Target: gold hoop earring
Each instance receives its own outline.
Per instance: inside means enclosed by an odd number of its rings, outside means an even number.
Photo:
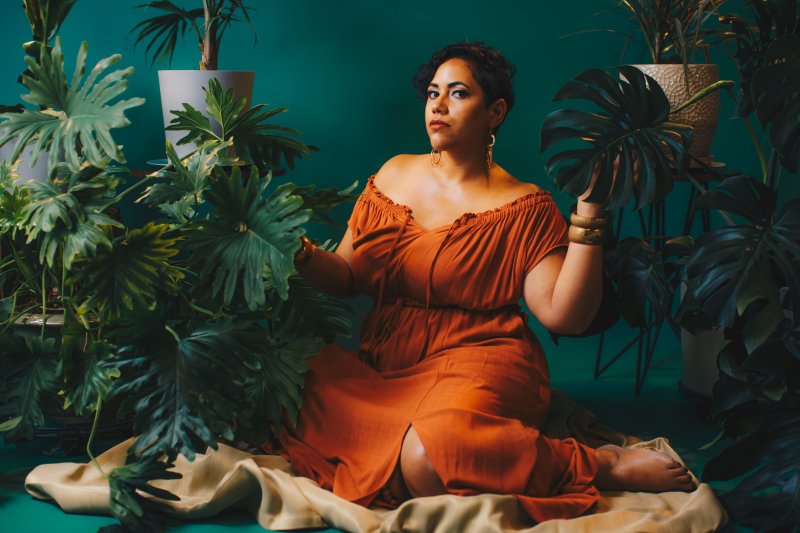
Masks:
[[[490,141],[487,146],[486,162],[488,166],[491,166],[493,162],[493,146],[495,145],[496,139],[495,134],[491,133],[490,136]]]
[[[441,160],[441,152],[434,148],[431,151],[431,163],[433,167],[437,167],[439,164]]]

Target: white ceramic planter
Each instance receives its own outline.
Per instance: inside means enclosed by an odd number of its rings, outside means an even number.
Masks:
[[[19,177],[15,182],[21,184],[33,180],[48,181],[48,168],[47,166],[48,152],[40,152],[36,165],[30,166],[31,156],[31,148],[27,147],[23,152],[21,157],[21,161],[17,169]],[[0,148],[0,160],[9,162],[15,147],[16,143],[12,141]]]
[[[224,90],[233,89],[234,98],[246,97],[246,103],[244,110],[249,109],[252,94],[254,79],[254,71],[212,71],[190,70],[163,70],[158,72],[164,125],[168,126],[174,117],[170,110],[183,110],[183,103],[187,103],[202,113],[207,114],[203,90],[212,78],[216,78]],[[184,157],[195,147],[187,145],[178,146],[176,142],[186,134],[181,131],[165,131],[166,137],[175,147],[179,156]]]

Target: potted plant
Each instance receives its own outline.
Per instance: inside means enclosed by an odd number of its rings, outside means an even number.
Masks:
[[[42,53],[48,54],[51,50],[51,44],[76,0],[57,1],[47,0],[23,0],[23,7],[32,32],[32,40],[23,44],[23,50],[37,62]],[[16,165],[17,175],[15,179],[25,181],[32,179],[44,179],[47,174],[46,163],[45,159],[34,160],[30,151],[15,151],[15,147],[9,143],[0,147],[0,159]],[[17,112],[22,112],[23,107],[20,103],[14,106],[0,106],[0,113]],[[18,77],[18,82],[22,84],[23,76],[32,76],[31,70],[27,70]]]
[[[795,527],[800,517],[795,504],[800,476],[796,463],[800,450],[800,294],[800,198],[791,199],[780,209],[776,198],[780,176],[786,171],[796,174],[800,161],[800,6],[796,0],[780,0],[768,3],[750,1],[760,31],[754,33],[745,17],[729,15],[731,37],[736,38],[739,79],[740,110],[754,110],[770,148],[770,156],[763,159],[761,177],[732,176],[707,192],[703,184],[695,183],[703,192],[692,208],[716,213],[725,224],[704,234],[687,247],[688,236],[648,235],[619,244],[623,258],[611,256],[620,292],[633,310],[652,309],[656,315],[694,332],[722,327],[727,341],[718,357],[719,379],[714,386],[711,415],[721,426],[729,445],[704,468],[704,481],[740,479],[736,487],[721,494],[732,520],[757,529],[777,530]],[[595,189],[598,201],[609,197],[614,208],[625,204],[630,195],[635,195],[637,208],[659,200],[671,190],[673,178],[687,171],[686,137],[679,143],[680,128],[668,134],[670,111],[665,98],[647,78],[642,79],[628,67],[620,67],[624,80],[599,70],[583,74],[560,90],[557,97],[583,98],[602,107],[599,113],[560,110],[550,115],[542,127],[542,147],[546,149],[563,141],[589,143],[552,156],[547,168],[560,186],[580,195],[588,188],[592,167],[602,167]],[[687,292],[676,305],[676,280],[685,280]],[[639,182],[630,180],[634,152],[639,162]],[[615,181],[611,163],[618,156],[624,173]],[[638,250],[655,249],[657,241],[666,241],[658,253],[640,254]],[[757,153],[764,155],[757,136],[753,136]]]
[[[715,43],[709,39],[719,32],[715,26],[720,10],[728,0],[626,0],[618,2],[621,9],[626,12],[634,19],[647,48],[652,63],[635,65],[660,84],[672,106],[677,107],[705,87],[719,81],[718,65],[710,63],[709,47]],[[694,130],[694,136],[689,152],[707,165],[712,163],[710,149],[718,118],[719,94],[713,94],[671,116],[671,120],[691,125]],[[702,57],[702,62],[695,62]]]
[[[50,50],[43,49],[37,61],[31,54],[25,57],[28,68],[21,81],[29,91],[22,99],[45,111],[31,109],[0,115],[1,144],[14,143],[13,157],[4,162],[0,187],[0,237],[4,254],[0,260],[0,284],[3,288],[0,318],[0,365],[3,369],[0,406],[0,429],[6,441],[25,439],[44,427],[45,410],[59,416],[65,413],[84,415],[93,412],[95,393],[108,385],[110,374],[89,372],[91,361],[104,359],[109,351],[90,310],[80,307],[78,279],[86,258],[113,247],[112,234],[121,224],[110,210],[130,189],[120,192],[121,181],[111,161],[122,163],[126,159],[109,131],[129,124],[124,111],[144,103],[143,98],[120,99],[133,68],[104,72],[121,59],[117,54],[99,61],[86,76],[87,43],[83,43],[78,52],[72,82],[67,84],[60,38]],[[16,158],[28,146],[33,160],[40,156],[47,161],[46,179],[19,184],[15,174]]]
[[[153,15],[136,24],[132,31],[137,34],[135,44],[147,43],[145,51],[152,61],[171,63],[178,40],[184,37],[187,30],[196,38],[200,53],[199,70],[160,70],[158,74],[161,96],[164,125],[168,126],[173,117],[171,111],[178,109],[185,103],[205,113],[203,90],[215,78],[225,90],[232,89],[235,99],[245,98],[243,109],[249,109],[254,80],[254,72],[218,70],[219,51],[222,39],[227,29],[240,20],[250,23],[250,9],[243,0],[191,0],[186,8],[170,0],[157,0],[137,5],[147,13],[155,11]],[[166,135],[182,158],[192,150],[192,145],[179,145],[178,141],[182,135],[175,130],[167,130]]]

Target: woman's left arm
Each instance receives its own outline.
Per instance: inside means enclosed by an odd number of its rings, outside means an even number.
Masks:
[[[526,276],[524,282],[523,297],[527,306],[545,328],[555,333],[567,335],[576,335],[582,333],[590,325],[598,310],[602,296],[602,280],[603,246],[570,242],[565,254],[563,247],[557,249],[545,256]],[[585,202],[579,199],[576,211],[579,216],[590,218],[598,218],[603,216],[602,205]]]

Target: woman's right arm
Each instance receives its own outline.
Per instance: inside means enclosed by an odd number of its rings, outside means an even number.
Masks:
[[[350,298],[358,295],[355,287],[351,265],[353,253],[353,241],[351,233],[348,227],[339,245],[334,253],[315,248],[309,259],[301,266],[297,267],[298,272],[313,288],[338,298]]]

